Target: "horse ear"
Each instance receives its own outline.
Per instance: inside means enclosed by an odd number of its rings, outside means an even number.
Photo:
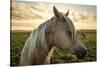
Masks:
[[[65,15],[68,16],[69,12],[69,9]]]
[[[57,17],[59,17],[59,12],[54,5],[53,9],[54,15]]]

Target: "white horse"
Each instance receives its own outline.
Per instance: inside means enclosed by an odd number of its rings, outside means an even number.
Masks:
[[[50,64],[50,60],[53,54],[53,50],[55,46],[63,50],[68,50],[72,51],[76,54],[77,58],[81,58],[80,59],[84,57],[85,57],[86,53],[86,48],[82,42],[80,41],[76,35],[76,31],[74,26],[72,22],[68,16],[69,12],[69,11],[65,14],[60,13],[54,6],[53,8],[54,16],[49,20],[48,20],[39,26],[38,29],[37,29],[33,31],[32,32],[29,38],[27,39],[22,51],[20,61],[20,65],[27,65],[42,64]]]

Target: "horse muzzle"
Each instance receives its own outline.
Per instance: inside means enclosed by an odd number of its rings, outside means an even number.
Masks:
[[[81,51],[76,51],[76,55],[78,59],[81,59],[85,57],[87,53],[87,51],[85,50],[79,50]]]

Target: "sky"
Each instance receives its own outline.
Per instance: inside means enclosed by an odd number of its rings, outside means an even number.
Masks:
[[[32,30],[36,28],[42,23],[49,19],[54,15],[53,12],[53,6],[55,6],[58,10],[59,11],[63,13],[64,13],[68,12],[66,11],[69,10],[69,18],[73,21],[73,25],[74,24],[76,29],[96,29],[96,6],[94,5],[85,5],[75,4],[59,3],[49,3],[37,2],[19,1],[14,1],[12,4],[12,30]]]

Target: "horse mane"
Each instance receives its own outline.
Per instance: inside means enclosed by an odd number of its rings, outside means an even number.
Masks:
[[[37,29],[33,30],[30,36],[31,38],[30,37],[31,41],[31,44],[30,49],[33,49],[33,47],[36,47],[37,43],[41,42],[41,46],[47,51],[48,51],[48,47],[47,44],[45,31],[48,26],[53,23],[53,22],[50,21],[55,18],[52,17],[50,20],[48,20],[45,22],[39,25],[39,27]],[[54,23],[55,23],[56,22],[54,22]]]

